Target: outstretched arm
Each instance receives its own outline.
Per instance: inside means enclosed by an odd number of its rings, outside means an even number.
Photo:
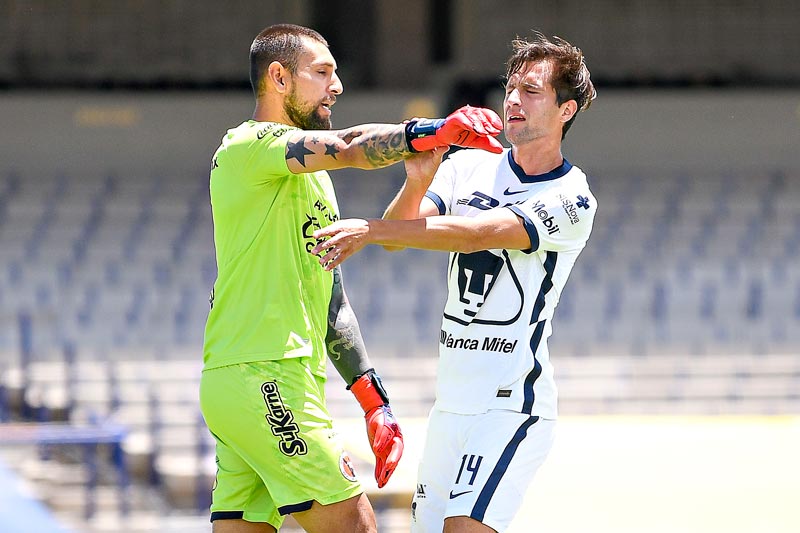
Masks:
[[[523,250],[531,248],[531,238],[521,219],[510,209],[498,208],[488,210],[474,217],[448,215],[436,216],[413,220],[343,219],[314,232],[315,239],[325,239],[317,244],[310,252],[319,256],[320,263],[329,271],[368,244],[408,247],[431,250],[471,253],[479,250],[496,249],[512,249]]]
[[[454,145],[480,148],[496,152],[502,151],[502,145],[494,138],[502,130],[502,122],[494,112],[488,109],[464,106],[444,119],[430,120],[426,119],[412,120],[405,124],[368,124],[337,131],[296,131],[290,135],[285,156],[289,170],[294,173],[312,172],[319,170],[332,170],[349,167],[371,169],[384,167],[404,159],[416,152],[432,150],[436,147]]]
[[[312,172],[319,170],[332,170],[349,167],[367,169],[381,168],[397,162],[412,154],[406,143],[404,125],[378,124],[366,124],[344,130],[332,131],[299,131],[293,134],[287,145],[286,158],[288,169],[294,173]]]

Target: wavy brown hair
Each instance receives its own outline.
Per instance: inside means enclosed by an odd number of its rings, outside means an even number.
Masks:
[[[572,99],[576,101],[578,110],[569,121],[564,124],[561,135],[563,139],[580,111],[587,109],[596,96],[596,90],[590,78],[590,73],[586,65],[582,51],[562,38],[556,37],[549,39],[540,32],[534,31],[532,39],[524,39],[518,38],[512,41],[512,53],[507,62],[506,75],[506,80],[526,66],[529,62],[549,61],[553,67],[550,82],[556,92],[558,106]]]

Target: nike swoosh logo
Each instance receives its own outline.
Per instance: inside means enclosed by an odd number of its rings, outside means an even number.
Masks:
[[[514,195],[523,193],[527,192],[527,189],[523,190],[516,191],[512,191],[511,192],[510,187],[507,187],[504,192],[504,195]]]
[[[458,497],[472,492],[472,490],[469,490],[457,493],[454,494],[451,489],[449,496],[450,499],[454,499]]]

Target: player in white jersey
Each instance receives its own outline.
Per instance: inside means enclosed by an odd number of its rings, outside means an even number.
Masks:
[[[496,207],[505,207],[517,216],[529,239],[527,249],[492,249],[470,253],[452,252],[450,256],[448,299],[444,310],[440,340],[436,409],[463,414],[483,413],[490,409],[506,409],[550,419],[556,418],[555,387],[545,341],[550,332],[550,320],[569,273],[591,230],[596,204],[583,173],[566,160],[550,172],[529,176],[513,159],[511,150],[487,158],[470,149],[454,154],[441,165],[426,195],[436,205],[437,213],[473,217]]]
[[[406,160],[407,180],[381,220],[342,220],[315,233],[315,237],[326,240],[312,249],[330,269],[369,243],[381,244],[388,248],[411,247],[451,251],[448,272],[448,298],[444,309],[440,339],[436,402],[432,410],[412,510],[412,533],[485,533],[505,530],[518,510],[530,482],[551,448],[557,411],[557,392],[546,341],[551,332],[551,319],[570,272],[591,231],[597,204],[583,172],[563,158],[560,144],[578,112],[587,108],[596,95],[580,50],[560,38],[550,40],[537,32],[530,41],[515,39],[508,64],[504,112],[506,137],[513,147],[500,155],[469,150],[456,152],[440,165],[441,151]]]

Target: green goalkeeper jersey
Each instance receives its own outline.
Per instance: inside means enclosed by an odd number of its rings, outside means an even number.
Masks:
[[[325,171],[293,175],[288,169],[285,156],[289,133],[297,129],[283,124],[250,120],[227,132],[213,158],[210,182],[210,191],[218,272],[211,296],[211,306],[205,330],[204,349],[204,369],[210,369],[238,363],[298,357],[310,357],[310,370],[318,375],[325,376],[327,316],[332,284],[332,273],[324,270],[309,250],[314,246],[313,231],[338,219],[338,208],[331,180]]]

